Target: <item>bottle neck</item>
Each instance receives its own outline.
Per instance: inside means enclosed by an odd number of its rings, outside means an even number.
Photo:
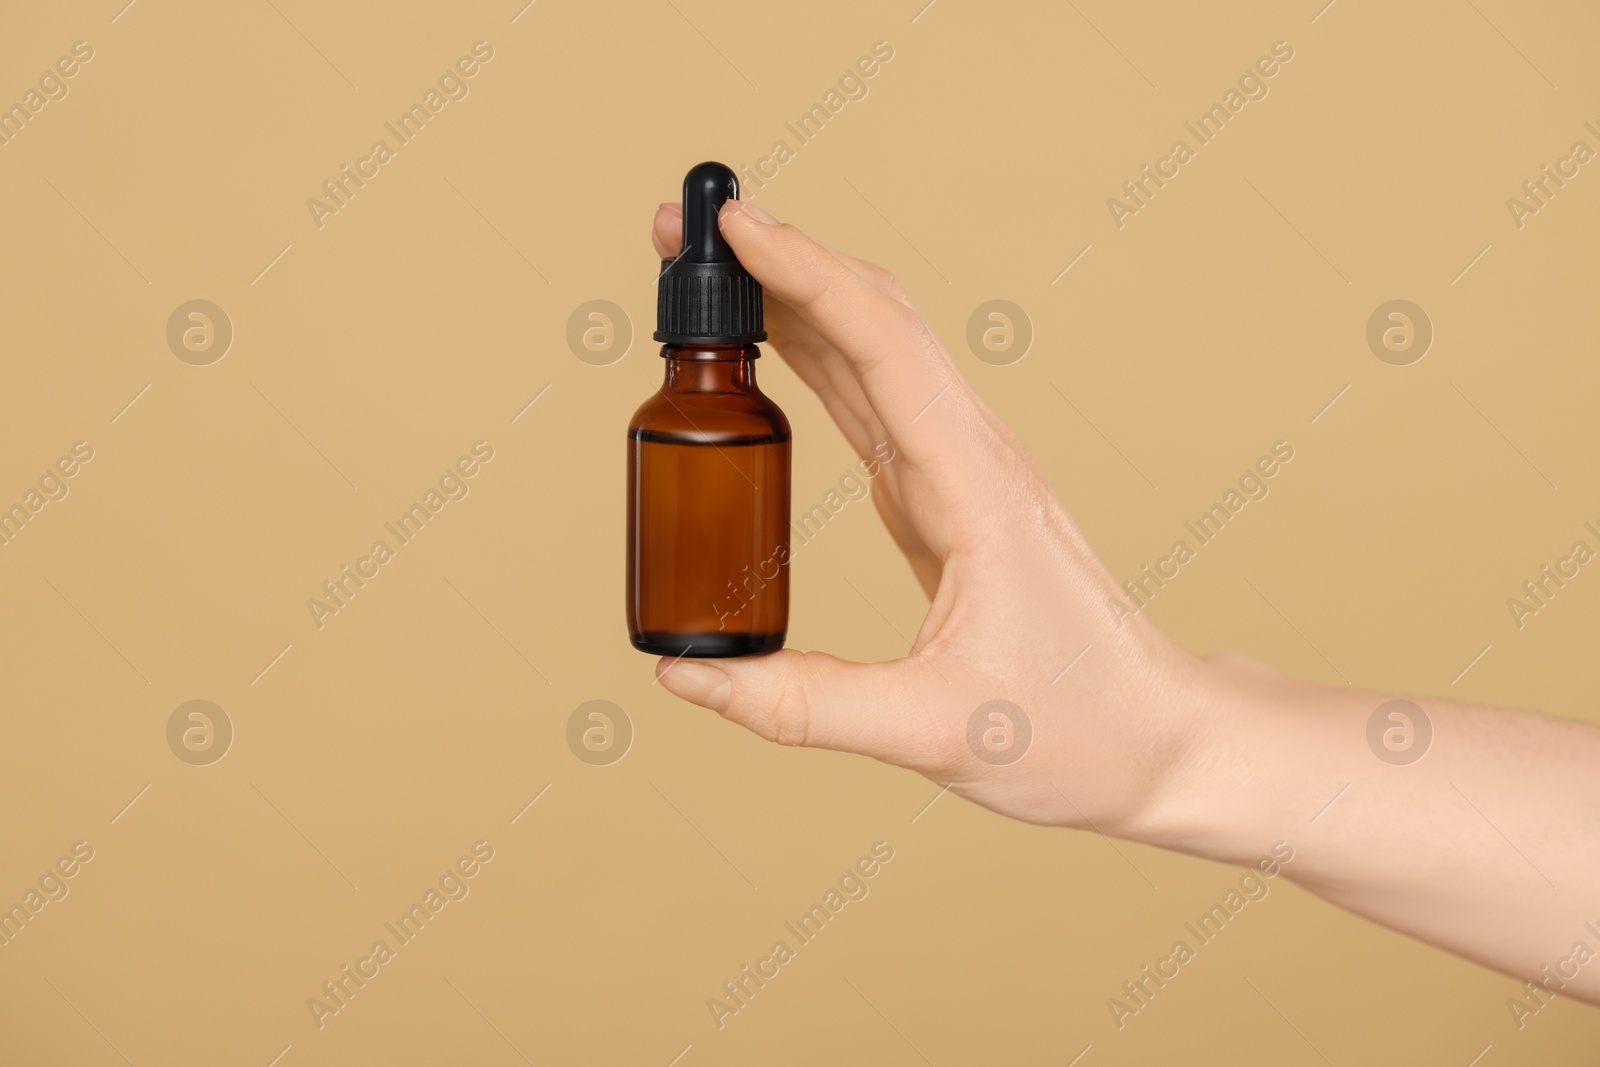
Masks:
[[[715,345],[693,346],[666,345],[661,352],[666,361],[664,384],[661,391],[667,394],[708,393],[757,393],[754,360],[759,357],[759,348],[754,345]]]

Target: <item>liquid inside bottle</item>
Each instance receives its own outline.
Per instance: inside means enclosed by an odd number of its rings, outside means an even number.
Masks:
[[[750,345],[665,346],[666,370],[663,388],[640,407],[628,429],[627,622],[634,647],[658,655],[701,657],[748,656],[782,648],[787,630],[790,499],[790,429],[784,414],[756,387],[754,362],[760,350]]]

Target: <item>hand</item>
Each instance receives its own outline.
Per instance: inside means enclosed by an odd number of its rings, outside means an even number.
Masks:
[[[1600,965],[1590,963],[1600,931],[1592,890],[1599,883],[1600,731],[1589,725],[1437,701],[1414,705],[1432,724],[1433,749],[1417,762],[1394,766],[1369,750],[1365,729],[1387,697],[1292,679],[1240,657],[1196,658],[1175,647],[1125,601],[1021,446],[963,381],[947,353],[888,272],[820,245],[747,202],[729,201],[719,219],[728,242],[764,287],[772,343],[818,396],[860,456],[887,437],[898,453],[876,478],[876,506],[933,602],[907,657],[890,663],[861,664],[794,649],[746,660],[660,662],[657,672],[666,688],[780,743],[853,751],[913,769],[998,812],[1034,822],[1085,828],[1224,861],[1250,865],[1268,853],[1292,858],[1287,877],[1356,913],[1557,992],[1600,1003]],[[974,713],[994,699],[1019,705],[1032,725],[1032,746],[1009,762],[968,741]],[[665,204],[655,219],[655,244],[664,258],[676,255],[680,214]]]
[[[728,201],[718,221],[743,265],[764,285],[770,343],[820,399],[856,453],[865,459],[884,438],[896,448],[895,460],[882,466],[872,493],[880,515],[933,603],[906,657],[889,663],[857,664],[822,653],[786,649],[769,656],[721,661],[662,660],[656,669],[665,688],[777,742],[855,752],[915,770],[1003,814],[1034,822],[1097,828],[1131,837],[1156,810],[1205,723],[1210,670],[1125,607],[1126,599],[1087,545],[1017,438],[969,388],[940,342],[887,270],[827,248],[748,202]],[[996,699],[1020,706],[1032,729],[1031,747],[1012,763],[1017,748],[982,760],[969,743],[969,724],[980,707]],[[655,216],[654,243],[663,259],[680,252],[681,208],[667,203]],[[1006,722],[981,716],[978,732],[1006,729]]]

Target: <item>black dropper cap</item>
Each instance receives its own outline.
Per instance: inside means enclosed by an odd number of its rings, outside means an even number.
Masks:
[[[762,287],[739,262],[720,232],[717,215],[724,202],[739,197],[735,172],[719,162],[704,162],[689,170],[683,185],[683,252],[675,259],[663,260],[658,289],[658,325],[654,340],[674,345],[716,345],[753,344],[765,340]]]

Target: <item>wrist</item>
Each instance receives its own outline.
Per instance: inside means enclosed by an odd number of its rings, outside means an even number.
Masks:
[[[1304,685],[1256,662],[1232,655],[1196,657],[1181,653],[1188,660],[1174,674],[1167,712],[1171,726],[1168,757],[1128,836],[1156,846],[1226,863],[1252,864],[1284,836],[1279,774],[1285,764],[1273,755],[1283,741],[1284,716],[1273,713],[1288,688]]]

